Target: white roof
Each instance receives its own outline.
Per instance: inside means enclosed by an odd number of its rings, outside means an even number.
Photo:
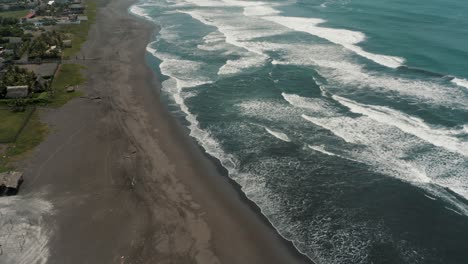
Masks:
[[[54,0],[52,0],[48,2],[48,5],[52,5],[54,2]]]

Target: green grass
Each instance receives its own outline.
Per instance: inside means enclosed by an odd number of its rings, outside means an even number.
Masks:
[[[21,158],[39,144],[44,138],[48,131],[47,126],[40,122],[39,116],[36,110],[31,117],[26,125],[18,137],[15,142],[8,144],[5,153],[0,154],[0,172],[13,169],[12,163]],[[81,72],[84,67],[77,64],[62,64],[59,69],[52,83],[53,95],[49,100],[51,102],[46,106],[55,107],[59,107],[63,105],[71,99],[82,94],[76,91],[71,93],[66,92],[66,87],[82,84],[85,80]],[[18,113],[14,113],[6,109],[0,109],[0,143],[4,137],[9,139],[15,136],[18,131],[21,127],[28,114],[28,111]],[[37,97],[48,96],[48,93],[43,93]],[[0,102],[0,107],[5,107],[5,104]]]
[[[86,40],[88,36],[88,32],[90,27],[96,20],[96,14],[97,6],[95,1],[87,1],[86,4],[85,14],[88,18],[88,21],[83,21],[78,25],[64,25],[60,28],[63,33],[72,35],[72,48],[66,48],[63,52],[62,56],[65,58],[69,58],[78,53],[80,50],[83,44]]]
[[[76,91],[70,93],[66,92],[66,87],[73,86],[82,84],[85,80],[81,72],[84,66],[76,64],[61,64],[59,69],[53,81],[51,86],[54,92],[53,97],[50,104],[51,107],[59,107],[63,105],[70,100],[78,96],[82,95],[82,92]]]
[[[13,141],[17,133],[18,133],[26,119],[30,113],[30,111],[18,112],[12,112],[8,109],[0,109],[0,120],[2,120],[0,123],[0,142],[9,142]]]
[[[21,18],[26,16],[29,12],[29,10],[19,10],[17,11],[10,11],[0,12],[0,17],[8,17]]]
[[[8,144],[5,152],[0,157],[0,173],[12,169],[12,163],[20,158],[21,158],[35,147],[41,143],[48,131],[48,127],[44,123],[40,122],[39,113],[38,115],[37,110],[32,116],[15,143]]]

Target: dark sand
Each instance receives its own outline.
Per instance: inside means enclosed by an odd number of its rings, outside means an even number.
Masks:
[[[60,109],[43,111],[43,120],[49,124],[52,131],[31,157],[20,164],[25,167],[25,181],[19,197],[37,197],[51,203],[53,208],[42,217],[43,233],[50,237],[39,250],[48,263],[67,264],[102,263],[307,263],[308,259],[299,253],[271,227],[255,206],[246,200],[235,184],[219,173],[214,164],[187,135],[187,131],[172,118],[159,100],[157,79],[145,63],[145,48],[155,29],[150,24],[128,14],[127,9],[134,0],[99,1],[98,22],[91,28],[89,39],[81,53],[87,57],[95,59],[78,62],[86,66],[87,83],[79,88],[85,92],[86,96],[73,100]]]

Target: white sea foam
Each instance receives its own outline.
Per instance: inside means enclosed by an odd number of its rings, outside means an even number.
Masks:
[[[457,134],[457,131],[432,127],[419,118],[405,114],[396,110],[381,106],[377,106],[360,104],[351,100],[339,96],[333,95],[332,97],[341,104],[349,108],[352,112],[365,115],[378,122],[397,127],[406,133],[411,134],[428,142],[434,145],[460,154],[468,157],[468,142],[464,142],[457,138],[449,135]]]
[[[467,88],[468,88],[468,80],[464,79],[454,78],[451,82],[455,83],[456,85],[461,86]]]
[[[459,215],[463,215],[463,214],[451,208],[447,207],[445,207],[446,209],[455,213]]]
[[[395,176],[406,181],[425,184],[429,183],[448,188],[464,197],[468,197],[468,185],[465,176],[468,171],[468,163],[466,157],[457,154],[444,151],[440,149],[428,148],[423,141],[396,128],[382,123],[377,122],[367,117],[358,117],[354,118],[342,116],[316,118],[308,115],[302,115],[304,119],[328,130],[346,142],[361,147],[353,147],[347,151],[352,158],[368,164],[378,171],[391,176]],[[468,210],[463,206],[459,205],[463,208],[468,214]],[[425,148],[425,152],[420,152]]]
[[[158,33],[158,38],[163,39],[168,42],[174,43],[178,43],[182,42],[182,41],[178,32],[177,31],[177,27],[175,26],[164,26],[166,27],[161,27],[161,28]]]
[[[301,115],[304,119],[328,130],[346,142],[367,147],[364,151],[360,149],[352,150],[350,153],[352,157],[373,166],[379,171],[391,175],[395,175],[407,181],[428,183],[432,181],[421,168],[410,162],[400,159],[406,155],[407,149],[413,144],[417,144],[409,138],[403,141],[406,135],[388,132],[384,126],[377,127],[369,120],[365,118],[359,118],[355,119],[346,117],[317,118],[306,115]],[[387,142],[382,137],[387,132],[396,145],[391,149],[387,149]]]
[[[324,146],[316,146],[308,145],[309,148],[322,153],[330,156],[338,156],[335,154],[325,150]]]
[[[394,130],[392,125],[384,123],[380,125],[374,121],[365,117],[353,118],[338,115],[336,111],[333,107],[329,107],[325,104],[297,96],[285,96],[291,104],[308,110],[312,110],[312,114],[317,115],[317,117],[313,117],[309,115],[301,115],[304,119],[329,130],[334,134],[348,143],[366,146],[365,150],[358,148],[352,148],[348,153],[350,157],[373,166],[379,171],[383,172],[390,175],[395,175],[408,181],[415,181],[423,183],[433,182],[442,186],[447,187],[460,194],[464,195],[468,195],[468,187],[463,174],[468,171],[466,159],[456,155],[434,150],[427,154],[422,155],[414,160],[407,160],[407,158],[414,149],[425,144],[400,130]],[[325,111],[328,115],[320,115]]]
[[[317,98],[307,98],[296,95],[283,93],[283,98],[296,108],[295,110],[277,103],[257,101],[240,103],[242,113],[271,121],[280,122],[286,127],[298,127],[300,121],[295,118],[296,114],[318,126],[328,130],[343,141],[337,141],[332,144],[340,146],[340,157],[369,165],[375,171],[409,182],[427,189],[438,197],[456,206],[459,211],[468,214],[468,208],[446,192],[440,192],[440,187],[448,188],[464,197],[468,197],[468,183],[465,176],[468,172],[468,162],[466,157],[458,153],[445,150],[400,129],[392,124],[379,122],[365,115],[358,117],[345,116],[340,109],[323,99]],[[330,142],[330,137],[321,133],[314,133],[314,142]],[[440,130],[440,133],[452,134],[449,130]],[[439,189],[431,188],[439,185]]]
[[[193,18],[207,25],[215,27],[224,37],[226,43],[239,50],[235,53],[241,57],[235,60],[228,60],[224,66],[220,68],[218,75],[235,74],[241,72],[245,69],[258,67],[264,65],[269,57],[265,55],[261,46],[251,41],[256,38],[265,37],[279,34],[284,32],[284,30],[272,27],[270,23],[257,19],[252,21],[245,17],[240,21],[238,15],[224,12],[197,10],[188,11],[180,10],[181,13],[185,13],[189,15]]]
[[[299,112],[304,112],[324,122],[331,120],[331,128],[336,130],[345,129],[352,130],[356,126],[359,133],[363,133],[360,147],[344,150],[343,155],[350,159],[355,157],[364,163],[381,168],[375,170],[406,180],[405,175],[413,182],[422,183],[440,183],[439,175],[447,178],[443,186],[452,186],[459,185],[457,192],[463,193],[464,188],[468,188],[461,177],[464,172],[459,170],[450,159],[454,157],[444,152],[447,157],[441,159],[432,155],[415,161],[408,158],[407,147],[417,145],[422,142],[409,137],[415,142],[405,143],[406,138],[380,134],[387,130],[384,123],[375,128],[371,125],[376,123],[364,116],[359,118],[353,124],[352,119],[344,119],[343,128],[338,125],[340,116],[329,101],[323,101],[290,95],[289,100],[285,98],[291,104],[252,101],[239,104],[243,114],[280,122],[285,126],[285,132],[289,134],[292,128],[311,125],[307,122],[302,122]],[[359,82],[362,75],[355,75],[355,70],[368,76],[367,82],[357,88],[378,84],[375,89],[393,91],[397,88],[400,93],[420,96],[428,95],[420,98],[431,98],[430,102],[449,102],[450,96],[443,97],[444,89],[438,93],[431,93],[432,86],[419,92],[418,87],[408,85],[401,88],[390,87],[396,83],[386,85],[381,83],[384,78],[369,82],[376,74],[364,72],[362,68],[351,63],[340,47],[330,44],[324,46],[323,52],[319,54],[302,49],[300,45],[290,45],[253,42],[259,37],[277,34],[282,31],[274,28],[279,26],[274,24],[266,30],[256,26],[257,15],[249,14],[253,18],[246,22],[238,11],[222,14],[215,10],[193,10],[203,16],[210,25],[216,27],[217,31],[213,33],[213,38],[207,37],[198,48],[206,50],[228,50],[242,58],[229,61],[220,70],[219,75],[237,73],[249,67],[257,67],[267,61],[266,51],[272,50],[274,45],[288,51],[285,55],[292,53],[299,54],[298,58],[293,60],[285,56],[273,62],[292,64],[299,63],[332,68],[325,71],[324,77],[331,80],[338,75],[337,82],[322,88],[332,90],[332,86],[347,87]],[[292,223],[282,214],[280,204],[271,202],[279,199],[273,192],[269,191],[262,176],[274,168],[272,165],[282,162],[275,159],[260,161],[264,166],[249,174],[236,171],[237,163],[236,159],[223,151],[221,146],[211,134],[212,129],[200,129],[196,116],[192,114],[185,103],[185,99],[194,93],[187,94],[183,89],[212,81],[202,74],[204,63],[182,60],[173,56],[165,56],[166,63],[163,70],[170,78],[163,83],[165,90],[173,93],[174,100],[185,114],[189,123],[190,133],[206,150],[211,155],[219,159],[229,171],[231,176],[240,184],[249,198],[257,203],[280,231],[296,238],[295,227],[299,223]],[[370,243],[356,239],[370,228],[364,223],[363,226],[343,225],[346,229],[335,233],[334,240],[340,242],[334,245],[335,252],[349,252],[354,260],[361,257],[364,262],[365,256],[357,256],[366,250]],[[225,1],[191,0],[194,5],[209,7],[244,6],[244,14],[266,7],[264,3],[241,1]],[[335,227],[330,227],[332,220],[314,219],[310,232],[315,242]],[[350,263],[341,254],[336,256],[316,256],[330,263]],[[383,143],[373,147],[374,142],[383,142],[393,139],[402,140],[403,150],[400,150],[400,141],[392,142],[387,149]],[[352,144],[356,144],[352,139],[360,136],[338,131],[337,133],[351,139]],[[333,210],[334,215],[346,215],[347,211],[342,212],[335,208],[326,208],[327,213]],[[176,63],[186,63],[195,70],[177,66]],[[402,162],[407,164],[395,166],[394,171],[387,168]],[[384,157],[373,161],[380,153],[385,153]],[[383,228],[369,231],[369,238],[376,231]],[[261,15],[270,15],[265,8]],[[302,243],[300,239],[293,242],[297,245]],[[299,165],[286,163],[285,167]],[[440,167],[439,161],[448,165]],[[390,162],[386,163],[386,157],[390,158]],[[392,134],[394,129],[386,132]],[[451,172],[448,167],[454,167]],[[370,140],[364,141],[369,136]]]
[[[244,10],[243,14],[246,16],[259,16],[276,15],[280,13],[279,11],[269,6],[263,5],[257,5],[259,6],[255,6],[245,7]]]
[[[353,52],[361,56],[387,67],[394,68],[400,67],[405,60],[402,58],[391,56],[375,54],[365,51],[360,47],[356,45],[366,39],[364,33],[347,30],[322,27],[318,25],[325,22],[325,20],[313,18],[292,17],[274,16],[262,17],[269,21],[271,21],[291,29],[308,33],[327,40],[333,43],[340,45]]]
[[[235,60],[229,60],[218,71],[219,75],[230,75],[239,73],[248,68],[256,68],[263,65],[270,58],[266,55],[268,51],[281,51],[283,59],[275,59],[270,63],[279,64],[311,65],[320,67],[319,72],[329,81],[329,85],[333,87],[351,86],[362,89],[370,89],[381,92],[396,91],[403,96],[415,97],[423,101],[460,108],[467,108],[467,99],[461,91],[435,83],[399,78],[365,71],[361,65],[351,62],[347,53],[333,45],[284,44],[265,42],[258,42],[252,41],[256,38],[281,34],[287,32],[274,24],[266,25],[257,16],[251,17],[239,17],[237,13],[230,14],[225,11],[216,10],[209,12],[205,10],[197,10],[193,11],[182,11],[205,24],[216,27],[221,34],[225,36],[226,43],[241,49],[247,52],[236,52],[242,57]],[[331,42],[354,46],[347,50],[356,51],[356,44],[365,39],[365,35],[359,32],[337,29],[329,29],[318,26],[324,20],[307,18],[296,18],[276,16],[265,16],[264,18],[291,25],[287,28],[307,30],[311,27],[320,34],[331,34]],[[377,55],[379,59],[394,67],[399,67],[400,63],[391,63],[401,60],[386,56]],[[255,8],[269,6],[262,2],[261,4],[248,4],[248,8]],[[372,53],[368,57],[373,57]]]
[[[318,98],[308,98],[293,94],[282,93],[282,97],[290,104],[294,106],[306,109],[311,110],[316,114],[322,116],[322,115],[326,115],[330,113],[330,111],[323,111],[324,109],[333,108],[330,104],[323,100]]]
[[[129,10],[130,10],[130,12],[136,15],[144,18],[148,20],[153,20],[153,18],[152,17],[148,15],[148,13],[144,8],[145,5],[132,5]]]
[[[437,198],[427,195],[423,195],[429,199],[433,200],[437,200]]]
[[[468,102],[465,89],[461,88],[456,88],[434,82],[408,79],[375,72],[370,72],[364,69],[362,65],[353,62],[349,60],[348,52],[342,49],[338,49],[333,45],[318,45],[265,43],[261,46],[266,50],[274,50],[278,51],[282,54],[282,58],[272,61],[272,64],[279,64],[309,66],[313,66],[319,74],[327,79],[327,84],[322,84],[322,89],[326,89],[330,91],[343,90],[343,87],[356,89],[369,90],[383,94],[393,93],[396,92],[410,100],[416,100],[422,103],[428,103],[460,109],[468,109]]]
[[[281,140],[287,142],[291,142],[291,141],[288,136],[284,133],[277,131],[272,130],[266,127],[265,128],[265,129],[268,133]]]
[[[204,37],[203,38],[203,44],[202,44],[197,45],[197,48],[201,50],[210,51],[223,51],[228,50],[228,48],[226,42],[225,36],[218,31],[214,31]]]
[[[261,66],[265,64],[266,58],[262,57],[255,56],[253,57],[244,57],[240,59],[236,60],[229,60],[219,69],[218,74],[219,75],[231,75],[240,73],[249,68],[256,68]]]
[[[155,55],[157,51],[156,49],[151,46],[153,44],[151,43],[146,46],[146,51],[150,53],[151,55]]]
[[[230,173],[234,173],[236,167],[236,163],[235,159],[232,155],[225,153],[217,141],[211,135],[209,131],[200,128],[196,116],[191,113],[188,107],[185,103],[185,99],[194,93],[184,93],[185,88],[195,87],[199,85],[211,83],[213,81],[202,74],[201,70],[205,63],[195,61],[183,60],[177,57],[167,53],[155,52],[154,55],[161,59],[160,69],[162,74],[171,77],[162,83],[163,91],[171,95],[176,103],[184,114],[186,119],[189,123],[190,136],[196,139],[199,144],[203,147],[208,154],[219,159],[221,163]]]
[[[25,196],[12,196],[0,198],[0,232],[1,254],[0,258],[2,263],[7,263],[28,264],[32,263],[43,264],[47,263],[50,254],[48,246],[49,238],[51,234],[44,221],[45,216],[50,216],[53,212],[53,207],[51,203],[39,197]]]
[[[189,3],[195,6],[202,7],[208,7],[212,8],[229,6],[230,5],[223,1],[209,0],[187,0],[184,2]]]

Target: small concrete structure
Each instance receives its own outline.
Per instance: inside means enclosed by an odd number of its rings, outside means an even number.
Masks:
[[[72,40],[63,40],[62,43],[63,41],[63,46],[67,48],[73,47],[72,46]]]
[[[24,86],[7,86],[7,92],[5,98],[23,98],[28,96],[29,90],[27,85],[22,85]]]
[[[14,195],[18,193],[19,187],[23,181],[23,173],[21,172],[14,171],[10,171],[8,172],[0,173],[0,196],[7,195]]]

